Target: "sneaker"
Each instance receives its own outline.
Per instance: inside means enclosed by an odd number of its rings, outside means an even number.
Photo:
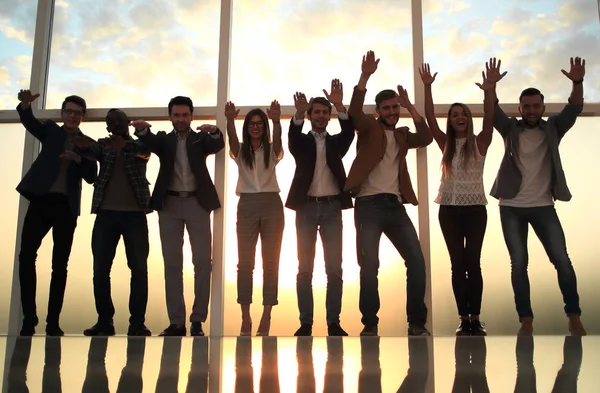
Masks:
[[[312,336],[312,325],[306,324],[301,324],[301,326],[294,334],[294,336]]]
[[[159,335],[160,336],[185,336],[187,332],[186,327],[183,325],[171,324],[171,325],[162,331]]]
[[[360,333],[360,336],[378,336],[378,326],[376,325],[365,325],[363,329]]]
[[[86,336],[111,336],[115,335],[115,329],[113,323],[97,323],[90,328],[84,330],[83,333]]]
[[[150,330],[143,324],[131,324],[128,329],[127,335],[130,336],[151,336],[152,334]]]
[[[347,332],[343,329],[339,323],[336,323],[328,325],[328,335],[331,336],[348,336]]]
[[[485,325],[479,319],[475,319],[470,321],[471,327],[471,334],[474,336],[486,336],[487,334],[486,330],[483,326]]]
[[[456,331],[456,336],[467,336],[471,335],[471,321],[468,319],[462,319],[461,317],[461,321]]]
[[[202,327],[202,323],[200,322],[192,322],[190,328],[190,335],[193,336],[204,336],[205,334]]]
[[[430,333],[427,329],[424,324],[416,323],[409,323],[408,330],[408,335],[411,336],[428,336],[432,335]]]

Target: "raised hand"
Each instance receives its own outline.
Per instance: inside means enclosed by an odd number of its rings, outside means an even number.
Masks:
[[[312,97],[310,100],[311,101],[307,101],[305,94],[300,92],[296,92],[294,95],[294,104],[297,112],[301,113],[305,113],[308,109],[312,103],[313,99]]]
[[[239,109],[236,110],[236,108],[233,102],[229,101],[228,101],[225,106],[225,112],[224,112],[226,119],[230,120],[234,120],[239,114]]]
[[[398,101],[401,107],[406,108],[404,109],[409,109],[413,106],[409,98],[407,91],[400,85],[398,85]]]
[[[203,124],[203,125],[196,127],[196,130],[207,133],[216,133],[218,129],[216,125],[207,124]]]
[[[277,100],[273,100],[269,108],[267,108],[267,114],[270,119],[275,122],[281,121],[280,120],[281,114],[281,110],[279,102]]]
[[[585,73],[585,59],[578,57],[574,58],[570,57],[570,68],[569,73],[563,69],[560,71],[571,80],[574,82],[578,82],[583,80]]]
[[[486,67],[485,76],[482,71],[482,75],[484,76],[484,83],[488,82],[489,83],[494,84],[501,80],[507,73],[507,71],[500,73],[501,60],[494,58],[490,58],[488,62],[486,62]],[[484,90],[487,90],[481,86],[477,85]]]
[[[139,119],[141,120],[136,120],[131,122],[129,125],[134,127],[136,131],[137,130],[141,130],[146,129],[151,127],[151,125],[147,122],[144,120],[143,120]]]
[[[419,71],[421,78],[421,79],[425,85],[430,85],[434,82],[436,77],[438,73],[436,71],[432,76],[430,70],[430,65],[427,63],[423,63],[421,67],[420,66]]]
[[[323,92],[328,100],[334,105],[341,105],[343,101],[343,84],[337,79],[333,79],[331,83],[331,93],[329,93],[323,88]]]
[[[79,135],[81,136],[74,136],[73,141],[74,145],[83,150],[86,150],[96,144],[96,141],[89,137]]]
[[[41,95],[39,94],[32,94],[30,90],[28,89],[21,89],[18,94],[18,99],[23,106],[27,107]]]
[[[364,56],[363,57],[362,62],[362,66],[361,70],[364,75],[372,75],[377,69],[380,59],[375,60],[375,55],[373,51],[368,51],[366,55]]]
[[[66,150],[58,157],[65,159],[76,162],[76,163],[80,164],[81,162],[81,156],[80,156],[72,151],[73,150]]]

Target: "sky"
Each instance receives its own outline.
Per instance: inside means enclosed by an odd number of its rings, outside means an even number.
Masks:
[[[216,101],[219,18],[219,1],[202,1],[71,1],[57,0],[56,5],[49,78],[47,108],[58,108],[66,95],[78,94],[86,98],[89,107],[159,107],[166,113],[166,104],[173,95],[191,95],[196,106],[223,106]],[[236,105],[266,106],[273,98],[290,105],[294,91],[300,90],[310,96],[319,95],[335,76],[344,82],[346,106],[359,75],[361,56],[371,48],[381,60],[378,71],[369,82],[367,103],[372,102],[377,91],[401,84],[414,94],[413,71],[410,1],[244,1],[234,0],[230,96]],[[442,104],[457,101],[480,103],[483,95],[475,85],[487,57],[498,56],[508,74],[497,88],[501,101],[516,102],[521,89],[532,85],[540,88],[550,102],[565,102],[571,85],[559,70],[568,67],[568,56],[580,55],[588,60],[584,97],[589,102],[600,102],[600,25],[596,0],[480,1],[424,0],[424,57],[439,74],[434,86],[434,102]],[[579,274],[582,302],[591,310],[598,295],[596,282],[600,277],[595,266],[595,235],[600,229],[600,213],[594,198],[600,190],[588,177],[591,168],[600,164],[595,157],[597,118],[581,118],[562,145],[563,162],[574,197],[572,202],[557,205],[567,235],[569,251]],[[29,84],[36,1],[24,0],[14,4],[0,2],[0,109],[14,109],[17,91]],[[489,332],[508,334],[517,327],[510,287],[508,256],[500,232],[496,201],[489,197],[489,225],[483,253],[485,289],[484,302]],[[89,242],[94,216],[88,214],[93,189],[83,185],[82,214],[77,229],[64,314],[64,328],[77,333],[94,322]],[[448,258],[437,222],[437,207],[433,202],[439,182],[441,154],[434,144],[428,151],[429,197],[431,221],[434,311],[434,328],[441,334],[452,334],[455,327],[455,307],[451,296]],[[7,142],[0,146],[0,157],[16,169],[0,173],[3,206],[7,206],[7,216],[0,225],[5,243],[1,256],[12,264],[18,198],[14,189],[20,178],[24,132],[19,125],[0,125]],[[558,335],[564,331],[559,294],[553,269],[532,233],[530,237],[532,287],[541,330]],[[391,335],[404,334],[404,266],[388,240],[381,242],[381,288],[383,293],[380,332]],[[295,299],[296,249],[293,213],[287,209],[280,277],[280,304],[273,313],[273,334],[291,335],[298,325]],[[236,251],[235,222],[237,171],[230,161],[227,203],[227,228],[225,334],[234,336],[239,330],[239,310],[235,300]],[[353,215],[351,210],[344,212],[344,309],[341,320],[353,335],[360,331],[358,304],[358,268],[355,262]],[[151,231],[149,327],[157,333],[166,326],[163,273],[156,213],[148,216]],[[129,273],[124,263],[122,244],[118,250],[113,279],[117,307],[116,328],[126,330]],[[315,272],[316,334],[324,334],[324,270],[319,242]],[[51,237],[47,238],[40,251],[38,301],[42,313],[47,299]],[[486,165],[485,186],[489,191],[502,153],[502,141],[495,135]],[[295,164],[289,152],[277,168],[282,200],[286,198]],[[256,269],[254,321],[260,318],[260,260]],[[95,139],[106,135],[103,123],[85,124],[81,128]],[[190,254],[186,254],[186,298],[192,302]],[[156,156],[150,160],[148,179],[154,184],[159,163]],[[2,276],[1,298],[8,299],[11,274]],[[600,312],[588,313],[596,331],[600,333]],[[408,156],[413,182],[416,186],[414,151]],[[348,169],[354,155],[354,146],[343,162]],[[5,326],[8,311],[0,313],[0,331]],[[328,130],[335,134],[340,128],[333,119]],[[416,227],[416,207],[407,207]],[[155,122],[155,127],[169,130],[170,124]],[[284,121],[284,147],[286,143],[287,121]],[[414,129],[409,119],[400,121]],[[8,310],[5,301],[0,310]]]

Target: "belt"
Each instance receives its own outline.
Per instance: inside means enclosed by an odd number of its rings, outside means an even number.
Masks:
[[[306,198],[306,202],[309,203],[331,203],[340,199],[340,195],[338,194],[339,195],[323,196],[307,196]]]
[[[167,195],[180,197],[183,198],[194,197],[196,192],[197,191],[177,191],[167,190]]]

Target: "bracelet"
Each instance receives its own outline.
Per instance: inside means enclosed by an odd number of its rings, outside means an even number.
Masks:
[[[581,78],[581,79],[577,81],[573,81],[573,84],[581,84],[584,80],[584,78]]]

